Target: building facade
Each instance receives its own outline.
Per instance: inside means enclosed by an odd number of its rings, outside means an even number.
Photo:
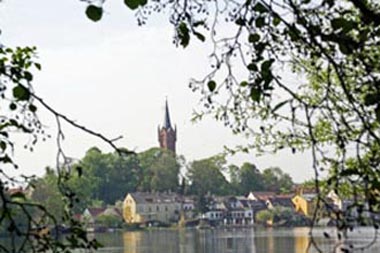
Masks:
[[[135,193],[128,193],[124,200],[123,205],[123,217],[126,223],[145,223],[151,221],[157,221],[165,223],[169,223],[178,221],[180,213],[181,207],[181,203],[179,198],[176,194],[170,193],[155,193],[137,192]]]

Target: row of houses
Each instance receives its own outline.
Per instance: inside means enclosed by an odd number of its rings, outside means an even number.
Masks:
[[[205,196],[206,207],[204,212],[200,212],[196,198],[187,196],[181,196],[177,194],[168,192],[164,193],[156,192],[136,192],[127,194],[120,208],[111,207],[105,208],[89,208],[84,211],[81,219],[90,224],[96,223],[97,218],[102,216],[113,216],[123,222],[130,224],[158,223],[165,224],[176,223],[180,221],[208,220],[211,223],[217,225],[253,225],[256,221],[256,214],[263,210],[272,210],[277,208],[290,210],[305,217],[309,217],[313,215],[315,208],[317,194],[312,192],[305,193],[299,191],[294,194],[277,194],[273,192],[251,192],[246,196]],[[345,211],[350,201],[343,201],[331,191],[326,197],[329,206],[325,208],[327,217],[329,212],[334,211]]]
[[[124,200],[123,205],[123,218],[126,223],[145,223],[151,221],[157,221],[165,223],[172,223],[177,222],[183,218],[188,220],[195,219],[206,219],[211,222],[216,224],[233,225],[247,225],[255,223],[255,216],[259,211],[279,207],[288,208],[305,216],[310,216],[313,210],[313,200],[317,194],[306,194],[300,193],[294,194],[280,195],[273,192],[252,192],[245,196],[226,196],[222,197],[206,196],[206,211],[200,214],[199,210],[195,212],[197,208],[195,199],[190,197],[183,197],[173,193],[158,193],[136,192],[134,193],[129,193]],[[334,205],[339,205],[339,201],[337,201]]]

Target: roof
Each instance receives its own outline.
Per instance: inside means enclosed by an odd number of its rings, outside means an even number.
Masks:
[[[166,129],[172,129],[170,118],[169,109],[167,100],[166,99],[165,106],[165,111],[164,120],[163,127]]]
[[[249,193],[251,194],[256,198],[259,200],[268,200],[270,198],[275,196],[277,194],[274,192],[260,192],[256,191],[258,192],[253,192]]]
[[[87,208],[88,212],[90,213],[92,217],[96,217],[103,213],[106,209],[107,208]]]
[[[294,206],[292,200],[290,196],[276,196],[269,199],[272,204],[273,205],[277,205],[287,207],[292,207]]]
[[[179,198],[177,194],[173,193],[161,193],[157,192],[153,193],[143,192],[136,192],[134,193],[130,193],[131,197],[134,199],[137,204],[152,203],[172,203],[179,202]]]

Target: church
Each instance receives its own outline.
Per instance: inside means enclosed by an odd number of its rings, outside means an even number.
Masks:
[[[158,125],[158,138],[160,146],[160,148],[166,149],[172,151],[175,155],[176,151],[177,130],[176,126],[173,128],[170,117],[169,110],[168,102],[166,99],[165,104],[165,108],[163,125],[162,126]]]

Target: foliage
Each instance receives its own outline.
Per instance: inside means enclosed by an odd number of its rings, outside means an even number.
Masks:
[[[258,212],[257,212],[255,216],[256,223],[257,222],[263,224],[267,224],[268,220],[269,222],[273,221],[274,215],[272,211],[270,210],[262,210]]]
[[[69,182],[69,186],[80,196],[81,210],[83,211],[85,207],[89,206],[89,203],[94,200],[100,200],[107,204],[112,204],[123,198],[126,192],[134,192],[139,184],[139,177],[141,173],[141,168],[135,155],[121,155],[117,153],[110,153],[104,154],[99,149],[94,147],[89,149],[84,157],[79,162],[76,166],[80,167],[83,174],[81,177],[72,177]]]
[[[306,217],[302,215],[300,215],[294,212],[295,211],[290,208],[282,207],[274,207],[276,208],[265,210],[258,211],[255,217],[256,221],[260,224],[262,224],[267,225],[269,222],[271,225],[290,226],[306,226],[310,225],[310,220]]]
[[[137,155],[141,164],[142,169],[142,173],[140,179],[139,190],[144,191],[168,191],[177,192],[179,188],[179,172],[183,162],[183,158],[176,156],[172,151],[158,148],[152,148]]]
[[[263,171],[262,176],[263,181],[262,182],[265,186],[266,190],[277,192],[289,193],[292,190],[293,182],[289,174],[283,172],[280,168],[276,167],[272,168],[268,168]]]
[[[263,180],[263,176],[254,164],[246,163],[245,163],[241,166],[240,173],[240,184],[239,182],[240,188],[240,194],[246,194],[252,191],[261,191],[266,190],[267,186]]]
[[[35,180],[31,183],[34,187],[31,196],[31,200],[36,203],[43,205],[49,212],[53,216],[54,216],[58,223],[62,223],[61,217],[63,217],[64,207],[65,206],[64,201],[64,197],[58,188],[58,177],[56,173],[52,169],[48,167],[46,169],[46,173],[44,177]]]
[[[32,83],[34,76],[31,72],[41,69],[41,65],[35,61],[36,49],[29,47],[21,47],[11,48],[3,46],[0,49],[0,105],[2,109],[0,128],[0,164],[2,165],[0,181],[0,229],[3,236],[10,237],[9,244],[0,243],[0,252],[43,252],[47,251],[66,252],[70,248],[86,248],[93,249],[99,246],[96,240],[88,240],[85,232],[79,222],[73,219],[72,208],[76,199],[74,195],[65,184],[69,178],[70,170],[68,160],[60,146],[63,136],[60,123],[65,122],[92,134],[98,134],[78,124],[56,111],[34,93]],[[36,114],[38,107],[42,107],[51,113],[56,119],[58,126],[57,140],[58,148],[57,160],[59,164],[57,168],[57,175],[49,174],[46,180],[41,180],[42,191],[34,193],[37,201],[30,200],[28,194],[34,187],[33,182],[37,182],[34,176],[10,177],[10,170],[18,167],[13,158],[15,146],[15,135],[23,135],[29,140],[25,148],[33,151],[35,144],[39,141],[49,138]],[[64,222],[73,232],[58,242],[53,234],[41,234],[39,231],[49,225],[53,227],[57,226],[59,222]],[[51,190],[51,198],[43,199],[46,192]],[[29,185],[28,189],[21,189],[19,185]],[[106,140],[101,134],[97,136]],[[107,142],[112,145],[111,141]]]
[[[197,160],[190,163],[187,176],[190,182],[190,194],[194,194],[198,196],[203,196],[207,194],[207,193],[219,195],[225,195],[229,193],[229,184],[222,172],[226,163],[226,159],[222,156],[214,156],[209,158],[201,160]]]
[[[115,215],[109,215],[101,214],[103,215],[99,215],[96,219],[96,223],[100,225],[102,225],[109,228],[118,228],[122,226],[123,222],[121,218]]]
[[[262,172],[253,164],[245,162],[240,168],[235,165],[231,165],[228,167],[228,171],[230,178],[230,187],[233,191],[232,193],[240,195],[244,195],[252,191],[269,191],[287,193],[292,190],[293,183],[292,179],[289,174],[285,173],[279,168],[267,168]]]

